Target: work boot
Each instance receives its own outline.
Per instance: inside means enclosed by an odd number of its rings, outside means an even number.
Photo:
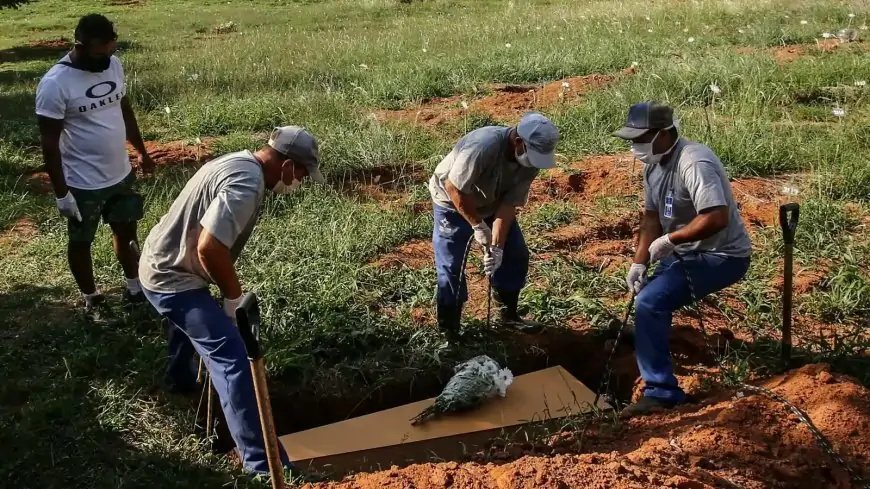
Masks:
[[[493,288],[493,298],[499,308],[500,320],[502,327],[511,328],[523,333],[532,334],[540,332],[544,326],[540,323],[522,318],[518,312],[518,306],[519,292],[507,292]]]
[[[461,305],[447,305],[438,303],[437,306],[437,324],[439,329],[449,334],[458,334],[460,330],[461,309]]]
[[[661,412],[673,408],[680,403],[648,397],[643,397],[638,401],[624,408],[620,413],[620,418],[625,419],[637,416],[641,416]]]

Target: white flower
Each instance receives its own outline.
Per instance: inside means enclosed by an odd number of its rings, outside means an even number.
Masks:
[[[853,13],[849,13],[851,14],[848,14],[849,19],[850,18],[854,18],[856,15]]]
[[[861,30],[867,30],[868,28],[869,27],[865,24],[860,27]]]
[[[688,40],[689,43],[693,43],[695,42],[695,38],[693,37],[689,37]]]
[[[618,32],[621,34],[623,33],[623,30],[621,29],[620,28]]]
[[[565,39],[564,37],[560,36],[559,39],[560,41],[564,41]]]
[[[802,25],[807,25],[808,23],[809,22],[805,20],[801,20],[800,23]]]
[[[536,29],[537,30],[541,30],[541,26],[537,26]]]
[[[368,65],[364,64],[360,64],[359,67],[364,70],[365,70],[369,69]]]
[[[679,25],[677,26],[681,25],[680,21],[676,21],[675,24],[675,25]]]
[[[200,137],[196,137],[198,138],[195,138],[194,143],[197,145],[201,145],[202,143],[202,141]]]
[[[422,51],[423,53],[427,53],[427,49],[425,48],[423,48]]]
[[[571,85],[567,81],[563,81],[561,85],[562,87],[566,89],[570,89]]]
[[[715,94],[719,94],[721,93],[721,89],[715,84],[711,84],[709,87],[711,91]]]
[[[862,87],[866,86],[867,82],[864,80],[857,80],[859,81],[855,81],[854,84],[855,86]]]
[[[738,29],[738,33],[742,34],[746,32],[742,29]]]
[[[688,28],[684,28],[683,31],[685,33],[689,32],[689,29]]]
[[[462,106],[464,110],[466,110],[470,107],[469,106],[467,102],[463,100],[461,103],[461,107]]]
[[[192,81],[197,81],[200,75],[196,73],[189,75],[189,80]]]
[[[646,21],[650,21],[652,19],[648,16],[646,16],[645,19]]]
[[[512,47],[511,43],[506,43],[505,46],[506,48],[510,48]]]
[[[832,111],[832,114],[836,117],[840,118],[845,117],[846,113],[845,109],[839,107],[835,107]]]
[[[651,33],[654,31],[652,29],[648,29],[648,32]]]
[[[632,66],[633,68],[639,66],[639,63],[635,61],[634,60],[631,64],[631,68]]]
[[[822,37],[826,39],[832,38],[833,36],[834,35],[829,32],[824,32],[823,34],[822,32]]]

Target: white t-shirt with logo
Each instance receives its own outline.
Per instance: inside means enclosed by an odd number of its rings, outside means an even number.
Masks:
[[[120,182],[130,173],[131,167],[126,147],[126,129],[122,114],[121,101],[125,94],[125,79],[122,66],[117,57],[112,56],[109,68],[103,72],[95,73],[56,63],[39,82],[36,95],[36,115],[63,120],[63,129],[60,140],[61,159],[66,183],[72,188],[90,190],[107,188]],[[60,61],[70,62],[68,55]]]

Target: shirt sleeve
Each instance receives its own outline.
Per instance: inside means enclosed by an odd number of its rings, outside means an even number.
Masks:
[[[691,198],[696,211],[700,213],[705,210],[714,207],[727,205],[721,179],[716,167],[716,163],[708,160],[696,160],[686,165],[682,170],[682,175],[685,186]]]
[[[644,199],[645,211],[658,211],[656,204],[653,199],[653,196],[649,181],[649,175],[650,169],[646,168],[645,169],[643,177]]]
[[[255,181],[251,178],[240,176],[230,177],[230,182],[224,184],[216,196],[212,201],[200,221],[202,227],[228,248],[232,248],[238,238],[244,230],[257,211],[259,204],[259,190]]]
[[[477,181],[483,170],[485,165],[483,156],[480,150],[474,145],[470,145],[458,150],[450,169],[447,174],[447,178],[460,192],[468,194],[473,192]]]
[[[36,92],[35,111],[37,115],[54,119],[61,120],[65,117],[67,105],[64,95],[57,81],[52,78],[43,78],[38,84]]]
[[[518,180],[516,185],[508,191],[503,200],[503,204],[516,207],[523,206],[527,204],[530,192],[532,182],[539,172],[539,170],[524,169],[522,174]]]

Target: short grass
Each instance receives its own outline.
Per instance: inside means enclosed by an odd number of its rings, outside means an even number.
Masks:
[[[445,133],[378,122],[371,113],[439,96],[482,93],[490,82],[533,83],[589,73],[615,73],[637,62],[637,73],[586,97],[581,104],[544,108],[563,130],[560,151],[569,162],[588,155],[626,151],[609,133],[620,124],[628,104],[651,97],[676,105],[686,136],[711,144],[734,176],[768,176],[796,172],[809,173],[796,253],[799,268],[826,264],[830,271],[824,285],[797,299],[796,312],[817,322],[840,324],[835,344],[806,332],[800,338],[812,360],[828,361],[868,382],[870,370],[857,354],[865,348],[870,287],[866,233],[870,180],[865,150],[870,144],[870,103],[866,47],[808,52],[790,63],[776,62],[768,50],[787,44],[814,44],[827,32],[851,25],[864,37],[869,11],[863,1],[705,0],[677,3],[574,1],[432,0],[401,5],[391,0],[289,1],[148,0],[127,7],[85,0],[37,0],[19,9],[0,13],[0,123],[0,230],[28,216],[39,232],[27,240],[3,236],[0,266],[2,334],[0,400],[0,478],[12,487],[172,487],[246,485],[221,457],[211,456],[193,431],[193,414],[185,403],[160,393],[165,344],[160,322],[147,308],[131,311],[119,307],[110,322],[92,325],[78,314],[76,289],[64,263],[64,226],[49,196],[30,191],[22,172],[41,165],[32,108],[36,81],[61,53],[27,48],[30,41],[70,38],[77,17],[96,10],[112,17],[126,43],[121,55],[145,138],[164,141],[214,136],[218,152],[255,147],[275,124],[304,123],[321,139],[327,176],[338,181],[356,169],[417,163],[431,169],[455,141],[460,125]],[[268,363],[278,390],[340,397],[449,366],[474,351],[504,352],[501,342],[480,334],[458,349],[448,347],[432,328],[413,322],[414,307],[431,307],[435,273],[430,269],[380,271],[365,264],[404,241],[429,236],[432,217],[405,208],[380,206],[330,188],[307,188],[285,199],[270,198],[259,226],[239,264],[244,284],[262,298]],[[522,300],[534,315],[556,322],[581,317],[595,323],[621,299],[621,272],[602,273],[567,255],[550,260],[533,259],[531,286]],[[775,353],[766,349],[779,324],[779,295],[769,282],[781,272],[781,233],[772,227],[755,233],[756,258],[747,280],[733,288],[742,310],[729,310],[734,330],[753,334],[760,350],[738,354],[732,363],[742,377],[746,358]],[[142,184],[148,211],[139,235],[155,224],[193,170],[168,167]],[[613,204],[603,201],[590,210],[568,203],[551,203],[521,217],[527,232],[536,235],[576,220],[584,212],[605,216]],[[122,282],[106,230],[101,231],[93,250],[99,283],[118,299]],[[215,35],[211,28],[232,20],[235,32]]]

